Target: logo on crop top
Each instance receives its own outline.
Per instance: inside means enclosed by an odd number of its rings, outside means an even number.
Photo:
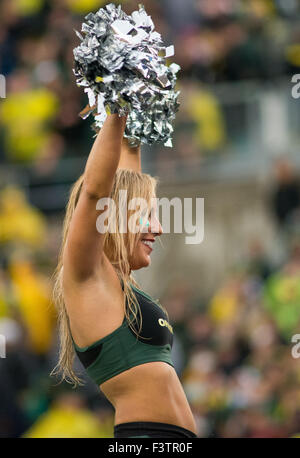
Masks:
[[[167,320],[160,318],[158,320],[159,325],[163,327],[167,327],[173,335],[173,329],[172,327]]]

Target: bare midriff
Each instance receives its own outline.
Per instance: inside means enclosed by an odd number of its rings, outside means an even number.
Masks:
[[[100,389],[111,403],[115,409],[115,425],[122,423],[138,421],[161,422],[176,425],[184,428],[196,433],[196,426],[195,421],[182,386],[174,368],[165,362],[150,362],[132,368],[116,376],[100,385]]]

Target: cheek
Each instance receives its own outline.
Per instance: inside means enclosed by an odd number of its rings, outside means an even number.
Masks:
[[[139,241],[138,246],[136,252],[136,254],[137,258],[145,260],[145,259],[149,260],[149,256],[147,251],[141,241],[140,243]]]
[[[141,255],[144,255],[145,253],[144,247],[142,243],[142,242],[139,241],[138,244],[137,248],[137,252]]]
[[[139,238],[138,240],[135,241],[134,248],[132,252],[131,257],[133,259],[135,259],[143,257],[145,253],[144,252],[144,248],[142,243]]]
[[[133,270],[137,270],[149,266],[151,262],[151,260],[147,253],[146,253],[142,244],[143,243],[138,243],[138,244],[135,248],[134,252],[130,260],[131,267]]]

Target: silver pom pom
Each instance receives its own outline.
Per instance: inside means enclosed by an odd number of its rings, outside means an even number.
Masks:
[[[121,116],[129,112],[125,133],[131,147],[143,143],[151,144],[162,141],[166,146],[172,146],[171,136],[173,131],[172,123],[179,108],[178,97],[180,93],[175,91],[177,73],[181,68],[176,64],[166,66],[166,59],[174,55],[174,46],[164,47],[160,33],[154,31],[154,23],[142,5],[129,16],[118,7],[113,4],[109,4],[94,14],[90,13],[85,18],[87,22],[82,24],[83,37],[80,33],[76,32],[81,41],[80,45],[74,49],[75,68],[73,70],[76,77],[76,85],[84,87],[89,99],[89,106],[79,114],[85,119],[92,113],[96,121],[93,126],[96,132],[102,127],[108,114],[117,113]]]

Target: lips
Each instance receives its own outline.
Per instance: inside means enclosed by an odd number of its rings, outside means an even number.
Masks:
[[[155,240],[153,239],[142,239],[141,242],[152,250],[153,248],[153,244]]]

